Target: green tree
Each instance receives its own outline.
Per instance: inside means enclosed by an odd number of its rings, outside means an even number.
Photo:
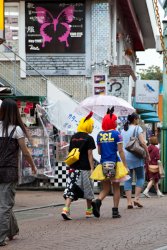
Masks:
[[[136,73],[141,77],[141,80],[159,80],[160,83],[162,83],[163,75],[163,73],[159,66],[153,66],[155,65],[151,66],[146,69],[141,69],[140,72]]]

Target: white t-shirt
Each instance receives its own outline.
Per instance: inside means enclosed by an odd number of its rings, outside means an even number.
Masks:
[[[16,126],[16,130],[15,130],[13,135],[12,138],[17,139],[21,139],[19,138],[25,137],[24,133],[20,126]],[[14,125],[10,125],[8,129],[8,137],[15,126]],[[0,120],[0,137],[2,137],[2,123]]]

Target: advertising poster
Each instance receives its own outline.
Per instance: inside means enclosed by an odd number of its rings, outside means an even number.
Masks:
[[[102,95],[106,94],[106,88],[107,76],[105,75],[94,75],[93,78],[93,94],[96,95]]]
[[[49,1],[41,2],[26,2],[25,13],[26,11],[26,52],[29,53],[85,53],[85,6],[84,1],[81,0],[80,2],[67,2],[59,1],[53,2]]]

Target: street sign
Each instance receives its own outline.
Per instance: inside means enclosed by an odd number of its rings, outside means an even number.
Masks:
[[[159,95],[159,81],[155,80],[137,80],[136,83],[136,89],[135,93],[136,99],[136,103],[152,103],[150,104],[158,103]]]

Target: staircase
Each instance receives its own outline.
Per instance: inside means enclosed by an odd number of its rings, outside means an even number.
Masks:
[[[26,70],[26,68],[27,62],[16,53],[7,46],[4,44],[2,44],[2,51],[0,51],[0,85],[3,86],[9,86],[13,89],[13,93],[16,95],[37,96],[46,96],[47,88],[47,78],[43,75],[42,75],[34,68],[30,65],[28,64],[29,67],[37,73],[37,76],[33,76],[27,75]],[[9,51],[9,53],[3,52],[4,50]]]

